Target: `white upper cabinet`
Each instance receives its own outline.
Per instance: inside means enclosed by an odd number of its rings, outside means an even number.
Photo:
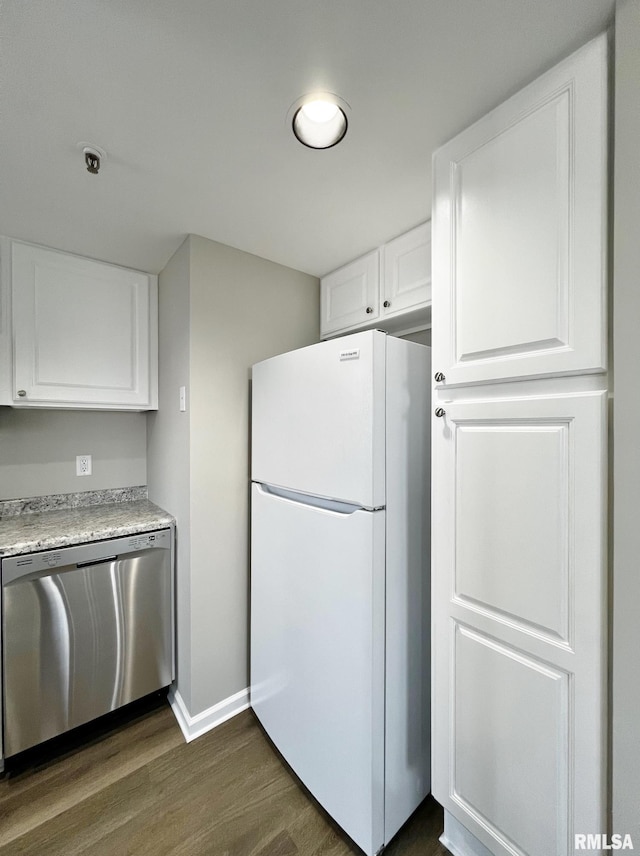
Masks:
[[[11,327],[13,370],[7,385],[5,404],[33,407],[146,410],[157,408],[157,277],[18,241],[3,241],[3,250],[10,253],[10,277]]]
[[[338,334],[373,328],[394,332],[425,328],[430,322],[431,290],[431,244],[430,224],[426,222],[395,239],[322,278],[321,283],[321,337],[326,338]]]
[[[408,311],[431,301],[431,232],[429,223],[425,223],[389,242],[381,248],[382,262],[382,314],[386,319]]]
[[[445,375],[447,385],[599,371],[606,370],[606,150],[607,128],[606,91],[606,41],[600,38],[567,62],[562,63],[449,142],[434,154],[433,276],[442,298],[434,308],[433,327],[448,333],[434,340],[434,367]]]
[[[379,311],[379,251],[375,250],[324,277],[321,282],[321,332],[323,336],[342,330],[359,327],[378,317]]]

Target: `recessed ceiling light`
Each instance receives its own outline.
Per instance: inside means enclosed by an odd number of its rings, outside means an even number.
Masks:
[[[335,145],[343,139],[347,131],[348,123],[345,103],[335,95],[324,93],[305,96],[298,100],[294,106],[292,122],[293,132],[299,141],[310,148],[321,149],[329,148]]]

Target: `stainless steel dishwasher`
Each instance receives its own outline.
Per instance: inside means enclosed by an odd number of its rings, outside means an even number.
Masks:
[[[171,684],[174,676],[173,534],[170,528],[115,539],[2,559],[3,745],[6,758]]]

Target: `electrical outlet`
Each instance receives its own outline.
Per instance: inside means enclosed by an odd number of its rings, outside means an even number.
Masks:
[[[92,459],[91,455],[87,454],[76,456],[76,476],[87,476],[92,474]]]

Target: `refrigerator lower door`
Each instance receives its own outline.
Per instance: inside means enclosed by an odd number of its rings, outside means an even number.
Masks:
[[[333,818],[369,856],[384,845],[384,565],[385,511],[356,510],[348,514],[315,507],[269,494],[256,484],[252,485],[251,660],[251,704],[269,736],[300,779]]]

